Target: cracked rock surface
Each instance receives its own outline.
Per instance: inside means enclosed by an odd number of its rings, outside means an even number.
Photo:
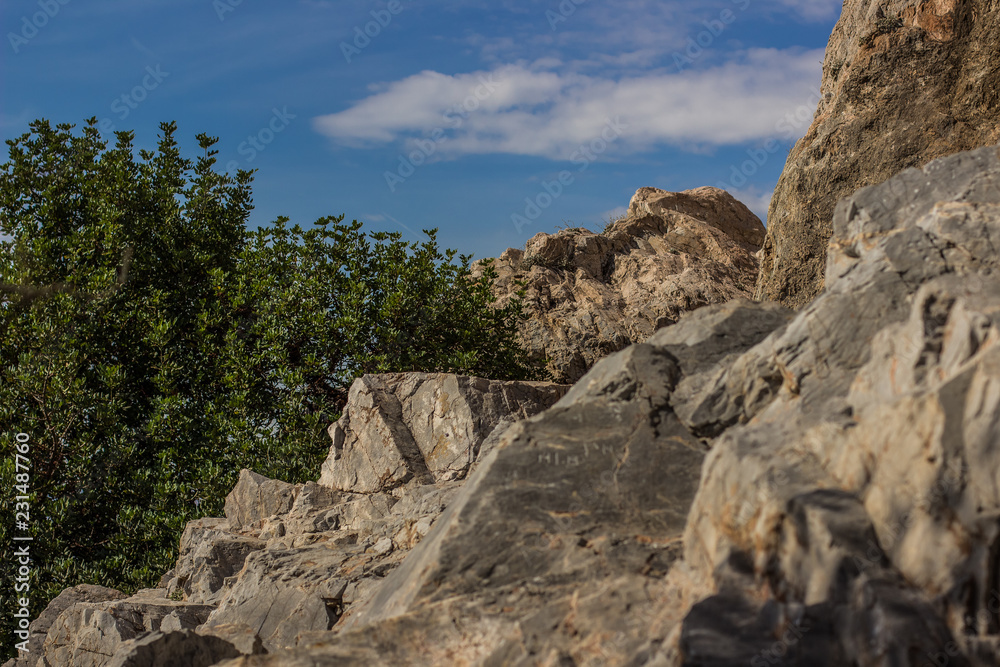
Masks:
[[[161,587],[126,598],[108,589],[80,588],[66,592],[34,623],[48,626],[37,665],[107,665],[214,664],[226,667],[308,667],[358,665],[577,665],[869,667],[990,666],[1000,664],[1000,240],[1000,146],[939,159],[839,202],[826,262],[826,290],[800,311],[738,299],[701,308],[599,362],[573,387],[421,375],[368,376],[354,385],[347,416],[331,429],[333,445],[319,484],[286,485],[245,472],[227,502],[227,518],[193,521],[183,533],[180,559]]]
[[[756,254],[764,241],[764,225],[749,209],[722,189],[706,187],[675,193],[648,187],[637,190],[623,219],[608,225],[600,234],[581,228],[566,229],[553,234],[539,233],[526,242],[525,250],[509,249],[493,262],[499,276],[499,295],[503,298],[520,290],[518,283],[524,281],[526,320],[520,328],[521,339],[530,354],[546,361],[555,381],[575,383],[603,357],[644,340],[659,329],[678,320],[681,314],[706,305],[751,296],[758,269]]]

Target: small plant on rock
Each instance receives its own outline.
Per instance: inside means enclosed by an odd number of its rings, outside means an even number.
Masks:
[[[903,27],[903,20],[896,16],[884,16],[876,19],[876,23],[874,29],[866,35],[859,39],[859,45],[864,48],[871,48],[876,40],[879,36],[892,33]]]

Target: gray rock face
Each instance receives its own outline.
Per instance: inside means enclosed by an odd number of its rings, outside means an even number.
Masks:
[[[993,147],[933,162],[924,169],[907,171],[881,186],[865,189],[839,205],[827,265],[827,290],[785,327],[740,358],[732,368],[773,369],[781,382],[766,401],[754,401],[749,423],[730,428],[713,443],[685,535],[685,562],[717,589],[727,581],[747,611],[731,623],[762,623],[761,597],[783,602],[783,613],[802,616],[823,629],[821,642],[833,642],[844,662],[789,662],[793,664],[920,665],[945,656],[949,665],[996,664],[1000,601],[1000,475],[1000,346],[1000,258],[991,244],[1000,237],[1000,153]],[[700,660],[688,664],[719,664],[706,636],[725,631],[706,614],[692,614],[685,623],[686,647],[697,646]],[[733,401],[750,395],[746,380],[725,385]],[[764,637],[740,647],[741,659],[752,660]],[[813,641],[808,634],[800,640],[804,649]]]
[[[152,632],[158,632],[164,622],[172,622],[184,628],[192,628],[206,621],[212,608],[207,605],[193,604],[167,599],[163,589],[148,589],[126,599],[114,599],[98,602],[77,602],[60,613],[49,629],[40,652],[40,664],[45,666],[102,667],[108,664],[125,642]]]
[[[206,665],[240,654],[251,655],[293,647],[302,633],[327,632],[377,589],[382,580],[426,534],[458,490],[460,480],[497,443],[506,427],[557,402],[569,388],[546,383],[499,382],[447,375],[401,374],[365,377],[354,385],[344,419],[331,429],[337,461],[326,466],[338,488],[312,482],[293,486],[244,470],[226,502],[226,519],[205,518],[189,523],[181,537],[180,554],[175,567],[162,578],[162,588],[130,596],[97,587],[80,587],[64,592],[35,623],[37,635],[32,667],[41,655],[46,665],[88,665],[203,664],[188,659],[197,654]],[[391,461],[402,449],[421,461],[427,476],[400,475],[376,485],[376,461]]]
[[[552,409],[507,431],[501,444],[481,463],[428,536],[353,615],[334,630],[301,636],[298,650],[234,661],[233,666],[342,664],[613,665],[996,665],[1000,656],[1000,356],[1000,259],[993,244],[1000,236],[1000,154],[995,147],[938,162],[856,195],[840,205],[829,254],[826,292],[798,314],[773,305],[738,302],[703,309],[599,364]]]
[[[30,634],[27,653],[20,653],[18,658],[12,662],[17,667],[33,667],[38,663],[39,657],[42,653],[43,644],[49,631],[53,624],[64,612],[78,603],[98,603],[123,599],[125,595],[119,591],[105,587],[85,584],[63,590],[57,597],[52,600],[40,616],[32,622],[29,628]]]
[[[342,418],[329,429],[333,444],[318,483],[335,489],[363,493],[387,492],[411,481],[422,484],[463,479],[474,462],[486,455],[481,446],[496,429],[501,431],[513,422],[536,414],[556,402],[568,388],[548,383],[504,382],[452,375],[411,373],[362,377],[350,389],[348,405]]]
[[[275,667],[378,664],[748,666],[981,667],[1000,664],[1000,241],[1000,146],[943,159],[856,194],[839,205],[827,261],[827,290],[801,311],[740,300],[696,310],[656,334],[601,361],[571,389],[542,388],[554,406],[497,432],[508,416],[526,414],[500,402],[492,385],[444,411],[441,396],[471,391],[459,378],[428,376],[369,378],[352,392],[359,408],[334,431],[335,469],[345,461],[380,461],[349,475],[364,492],[314,483],[285,488],[246,475],[248,489],[278,489],[280,493],[237,493],[242,533],[220,519],[192,523],[170,585],[187,600],[169,601],[161,589],[122,600],[76,603],[57,616],[45,638],[43,665],[104,665],[150,647],[218,640],[243,655],[218,663],[227,667]],[[380,479],[374,472],[395,455],[401,463]],[[231,542],[248,547],[242,559],[225,556]],[[475,426],[475,410],[491,415],[492,425]],[[422,478],[411,461],[424,461]]]
[[[227,578],[236,574],[241,570],[248,555],[263,548],[266,543],[253,537],[231,533],[227,520],[207,518],[189,522],[181,538],[179,559],[166,586],[167,596],[175,596],[179,593],[189,599],[196,599],[203,603],[213,604],[217,602]],[[241,484],[245,477],[241,474]]]
[[[686,593],[665,584],[682,550],[680,541],[707,447],[685,427],[670,405],[672,391],[689,377],[715,377],[723,365],[788,321],[790,312],[773,305],[763,306],[744,301],[705,308],[692,314],[645,345],[633,346],[604,360],[551,409],[508,430],[493,451],[478,466],[431,531],[375,591],[330,631],[300,634],[297,650],[233,662],[244,665],[370,664],[538,664],[542,661],[597,665],[620,664],[654,654],[661,643],[679,629]]]
[[[485,586],[501,590],[526,579],[541,584],[608,576],[617,569],[604,560],[614,560],[622,572],[639,571],[657,549],[648,544],[664,544],[681,534],[704,451],[666,410],[664,390],[657,381],[672,370],[673,361],[651,346],[634,346],[599,365],[575,390],[541,418],[516,425],[451,505],[431,535],[389,580],[364,613],[354,617],[347,628],[401,615],[418,605],[481,592]],[[611,545],[601,559],[592,552],[604,549],[585,546],[582,535],[598,534]],[[656,481],[665,478],[675,482],[669,491],[658,488]]]
[[[179,630],[171,632],[155,632],[147,634],[140,638],[125,642],[110,661],[107,667],[173,667],[183,665],[187,667],[210,667],[222,661],[242,655],[233,645],[220,638],[209,635],[202,635],[190,630]]]

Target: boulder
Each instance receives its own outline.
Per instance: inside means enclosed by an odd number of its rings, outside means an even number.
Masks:
[[[85,584],[65,589],[48,604],[46,608],[31,624],[29,628],[30,635],[27,647],[29,652],[20,654],[13,662],[13,666],[20,667],[35,667],[42,652],[44,642],[49,631],[52,626],[62,613],[79,603],[97,603],[125,599],[126,595],[119,591],[101,586]]]
[[[755,295],[756,299],[775,300],[797,308],[809,303],[823,287],[827,241],[831,238],[835,204],[862,187],[880,183],[906,168],[922,166],[935,158],[1000,142],[1000,70],[996,66],[997,46],[1000,42],[1000,16],[995,0],[887,0],[876,3],[865,0],[847,0],[826,49],[818,107],[812,125],[791,151],[769,207],[767,233]]]
[[[271,480],[244,468],[240,473],[238,483],[226,498],[225,512],[229,527],[233,531],[238,532],[260,527],[265,518],[288,512],[294,504],[298,490],[294,485],[276,480]]]
[[[936,161],[857,194],[840,204],[828,257],[826,291],[798,314],[777,305],[739,301],[700,309],[650,338],[602,360],[550,410],[511,427],[478,466],[428,534],[384,581],[331,630],[302,633],[297,647],[227,663],[249,667],[327,664],[632,665],[708,666],[755,665],[914,667],[930,664],[983,667],[1000,663],[1000,260],[992,244],[1000,237],[1000,148],[993,147]]]
[[[166,585],[167,596],[183,595],[189,601],[207,604],[217,603],[226,580],[241,570],[248,555],[263,548],[266,543],[256,538],[230,532],[228,521],[220,519],[207,518],[188,522],[180,541],[180,553],[171,578]]]
[[[676,589],[665,585],[682,547],[680,542],[706,450],[701,440],[691,434],[670,408],[669,395],[686,374],[714,374],[716,366],[751,347],[790,319],[786,309],[744,301],[705,308],[687,316],[648,345],[635,345],[602,361],[550,410],[512,426],[470,476],[427,535],[367,598],[357,600],[333,630],[300,634],[297,649],[231,663],[249,665],[295,665],[317,660],[340,664],[537,664],[537,655],[586,665],[619,664],[652,653],[680,624],[684,607]]]
[[[258,655],[266,653],[262,641],[255,631],[247,625],[241,624],[223,624],[212,626],[204,625],[196,629],[197,633],[208,636],[212,636],[222,639],[234,647],[243,655]]]
[[[157,588],[120,600],[116,592],[96,591],[98,601],[75,601],[71,592],[53,610],[39,665],[156,664],[170,655],[183,665],[197,653],[227,667],[393,664],[566,665],[917,667],[927,664],[978,667],[1000,664],[1000,254],[1000,145],[938,160],[856,193],[837,206],[823,293],[801,310],[741,299],[697,309],[639,343],[602,359],[572,388],[432,375],[367,376],[352,388],[353,404],[334,432],[334,458],[323,469],[337,484],[286,485],[245,473],[232,497],[240,531],[223,519],[195,521],[185,533],[183,554],[168,580],[179,601]]]
[[[785,658],[787,664],[927,665],[996,665],[1000,632],[1000,331],[1000,258],[990,244],[1000,237],[1000,147],[991,147],[939,160],[857,193],[838,206],[828,258],[826,290],[787,325],[740,357],[717,386],[729,402],[744,405],[744,423],[732,426],[713,442],[684,538],[686,564],[724,597],[705,605],[740,610],[717,616],[693,609],[685,622],[680,653],[700,657],[684,664],[722,664],[735,649],[739,660],[752,660],[780,626],[765,618],[778,612],[821,631],[804,633],[795,650],[807,657],[826,650],[828,659]],[[705,638],[726,636],[735,627],[758,629],[731,646]],[[753,376],[775,380],[763,400],[752,396]]]
[[[129,598],[95,602],[77,602],[60,613],[47,632],[40,654],[41,664],[46,666],[101,667],[107,665],[125,642],[160,630],[164,620],[170,617],[173,623],[185,628],[192,628],[206,622],[212,606],[193,604],[167,599],[163,589],[147,589]]]
[[[556,402],[569,388],[549,383],[494,381],[457,375],[409,373],[363,376],[352,385],[343,417],[329,429],[332,445],[329,456],[323,465],[319,484],[338,490],[366,494],[387,492],[408,483],[427,484],[463,479],[474,463],[486,454],[482,446],[495,431],[501,432],[510,424],[538,413]]]
[[[336,573],[350,557],[349,551],[318,545],[311,548],[278,549],[273,547],[250,556],[241,575],[231,586],[207,624],[205,630],[220,626],[238,624],[249,626],[261,640],[266,651],[293,646],[299,631],[330,630],[339,618],[343,604],[342,600],[347,582],[336,577]]]
[[[519,329],[522,342],[533,357],[546,360],[554,381],[575,383],[599,360],[634,343],[641,343],[661,327],[676,322],[682,313],[707,305],[751,296],[758,269],[756,254],[763,242],[766,231],[757,216],[726,192],[709,186],[677,193],[647,187],[639,189],[630,203],[627,215],[598,234],[585,229],[566,229],[554,234],[539,233],[528,241],[524,250],[509,249],[492,263],[499,275],[498,291],[501,298],[508,298],[524,286],[527,318]]]
[[[198,631],[215,634],[220,627],[248,626],[267,652],[294,647],[300,634],[331,630],[377,589],[386,575],[399,565],[409,551],[425,535],[459,488],[455,482],[412,488],[400,499],[382,494],[347,496],[336,508],[335,528],[319,533],[287,534],[269,539],[266,548],[249,555],[239,573],[227,581],[218,605]]]

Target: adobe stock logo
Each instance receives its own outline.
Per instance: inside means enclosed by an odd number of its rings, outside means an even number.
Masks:
[[[246,140],[239,144],[237,151],[243,157],[246,163],[250,163],[274,141],[277,135],[284,131],[297,116],[288,112],[287,105],[280,110],[276,107],[272,109],[272,116],[268,123],[255,134],[249,135]],[[228,172],[235,172],[240,166],[240,160],[230,160],[225,167]]]
[[[41,9],[30,16],[26,15],[22,17],[19,33],[9,32],[7,36],[15,55],[19,53],[20,49],[38,34],[60,11],[62,6],[68,4],[71,0],[39,0],[37,4]]]
[[[226,14],[236,11],[236,9],[242,2],[242,0],[213,0],[213,7],[216,12],[220,22],[224,22]]]
[[[588,0],[562,0],[557,7],[558,12],[550,9],[546,11],[546,18],[552,30],[556,31],[560,23],[565,23],[576,12],[578,7]]]
[[[692,66],[737,19],[739,14],[728,8],[720,11],[715,19],[701,21],[705,29],[701,31],[694,37],[687,40],[687,44],[683,54],[679,52],[673,53],[673,59],[678,71],[683,71],[687,67]],[[732,4],[741,12],[745,12],[751,5],[751,0],[731,0]]]
[[[147,99],[150,93],[157,88],[171,73],[162,71],[160,64],[155,67],[147,66],[145,70],[146,74],[142,79],[141,83],[113,100],[110,107],[112,112],[116,113],[119,119],[123,121],[127,119],[131,112]],[[109,133],[115,131],[115,125],[111,118],[104,118],[100,123],[99,127],[102,132]]]
[[[367,22],[363,27],[359,25],[354,28],[353,44],[342,40],[340,47],[347,63],[350,64],[355,56],[361,55],[362,51],[370,45],[373,39],[377,38],[391,23],[394,17],[400,14],[405,9],[400,0],[390,0],[383,10],[371,10],[370,14],[374,20]]]
[[[382,174],[391,193],[395,193],[398,186],[402,185],[409,178],[437,152],[439,146],[449,139],[445,127],[437,127],[428,133],[429,138],[412,141],[414,148],[407,155],[398,155],[399,163],[395,171],[386,171]],[[462,102],[453,105],[442,114],[442,118],[451,130],[459,130],[473,112],[477,111],[483,103],[506,83],[496,80],[496,72],[479,76],[479,83]]]

